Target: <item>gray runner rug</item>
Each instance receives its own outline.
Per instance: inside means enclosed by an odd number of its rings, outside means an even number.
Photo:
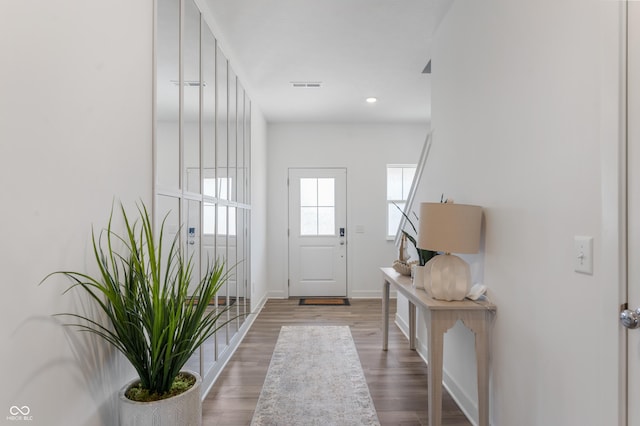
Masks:
[[[342,426],[380,425],[354,343],[348,326],[282,326],[252,421],[251,425],[305,426],[309,425]]]

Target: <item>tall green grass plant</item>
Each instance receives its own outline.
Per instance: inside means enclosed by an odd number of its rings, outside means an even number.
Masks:
[[[75,288],[82,288],[109,319],[105,324],[87,316],[75,313],[58,314],[78,320],[68,325],[99,336],[117,349],[130,361],[140,378],[140,386],[161,398],[169,393],[175,379],[188,360],[201,344],[229,321],[225,314],[229,307],[210,306],[208,302],[213,299],[228,279],[224,263],[218,260],[207,265],[201,279],[190,295],[189,289],[193,272],[192,258],[186,259],[180,246],[179,235],[175,236],[168,245],[164,244],[166,216],[156,238],[149,212],[144,204],[137,205],[138,219],[132,222],[120,203],[124,227],[122,235],[113,230],[113,208],[106,228],[97,235],[92,231],[93,254],[98,270],[95,276],[80,272],[58,271],[48,275],[43,281],[54,275],[63,275],[71,279],[72,283],[65,293]]]

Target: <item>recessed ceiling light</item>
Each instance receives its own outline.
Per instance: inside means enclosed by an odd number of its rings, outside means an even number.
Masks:
[[[367,103],[375,103],[377,102],[377,98],[375,97],[368,97],[366,100]]]

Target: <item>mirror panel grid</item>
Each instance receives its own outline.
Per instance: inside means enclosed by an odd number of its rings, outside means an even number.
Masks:
[[[193,0],[186,0],[184,7],[184,20],[182,52],[183,74],[182,90],[183,94],[182,132],[184,156],[184,165],[183,170],[188,170],[188,178],[184,180],[187,192],[200,193],[200,91],[201,87],[200,70],[200,29],[201,19],[199,11]]]
[[[245,114],[245,92],[239,80],[236,80],[237,86],[237,91],[236,95],[237,101],[236,105],[237,109],[237,116],[236,125],[237,131],[236,154],[236,199],[239,203],[245,203],[245,162],[245,128],[244,124]]]
[[[227,172],[228,114],[228,78],[228,64],[225,56],[218,45],[216,48],[216,164],[217,166],[215,178],[227,177]],[[216,187],[216,198],[228,200],[226,180],[224,181],[218,181]]]
[[[202,188],[203,195],[211,197],[216,196],[212,183],[215,178],[216,154],[216,124],[215,120],[216,102],[216,41],[211,31],[206,23],[203,23],[202,46],[201,56],[202,64],[202,88],[201,86],[202,100],[201,133],[202,137],[202,159],[203,175],[205,187]],[[210,184],[206,186],[208,179]]]
[[[192,292],[209,265],[217,260],[224,261],[229,278],[212,301],[204,301],[212,311],[225,311],[221,320],[229,322],[204,343],[185,367],[200,373],[205,381],[217,374],[221,358],[226,356],[233,338],[241,329],[250,310],[250,229],[250,100],[194,0],[155,0],[157,13],[155,86],[154,181],[154,224],[158,230],[165,219],[165,243],[178,236],[184,255],[193,261],[193,274],[190,288]]]
[[[155,50],[157,64],[155,71],[156,82],[155,86],[156,106],[155,124],[156,128],[155,142],[155,152],[156,182],[159,187],[177,190],[179,186],[180,133],[179,122],[180,88],[180,3],[174,0],[157,0],[156,8],[157,18],[157,39]]]
[[[227,155],[227,164],[228,188],[229,200],[233,201],[237,201],[236,190],[237,177],[236,173],[237,167],[237,152],[236,148],[237,144],[237,92],[236,77],[232,69],[228,69],[228,121],[227,126],[228,132]]]

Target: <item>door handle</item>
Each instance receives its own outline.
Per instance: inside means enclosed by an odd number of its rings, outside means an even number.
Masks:
[[[634,311],[627,309],[623,310],[620,314],[620,322],[625,328],[632,329],[636,329],[640,327],[640,308],[638,308]]]

